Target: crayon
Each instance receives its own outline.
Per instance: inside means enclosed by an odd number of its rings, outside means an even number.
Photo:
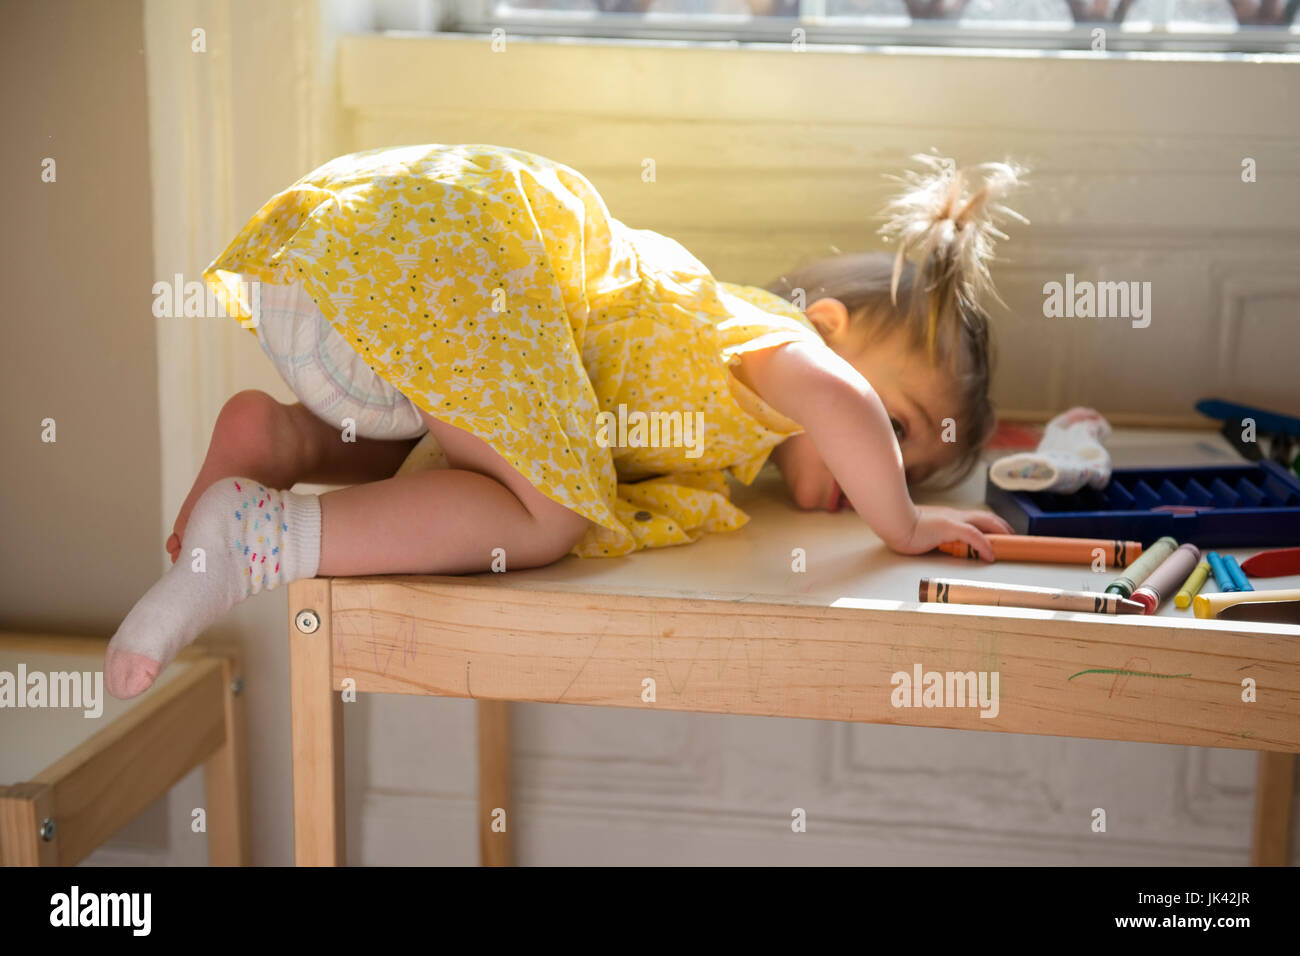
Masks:
[[[1115,594],[1125,598],[1130,597],[1133,592],[1178,546],[1178,542],[1171,537],[1166,536],[1159,539],[1139,557],[1136,562],[1126,568],[1125,573],[1105,588],[1107,594]]]
[[[1210,573],[1210,566],[1208,560],[1201,560],[1195,569],[1184,582],[1175,597],[1175,603],[1178,608],[1183,609],[1190,607],[1194,596],[1200,591]]]
[[[1193,600],[1194,613],[1199,618],[1211,618],[1225,608],[1241,603],[1300,600],[1300,588],[1276,590],[1207,594],[1197,595]]]
[[[1270,577],[1300,574],[1300,547],[1292,547],[1267,550],[1258,553],[1241,562],[1240,566],[1245,573],[1254,577]]]
[[[1260,408],[1235,403],[1216,398],[1207,398],[1196,402],[1196,410],[1207,417],[1220,420],[1241,420],[1250,419],[1259,431],[1267,433],[1287,433],[1300,431],[1300,418]]]
[[[1200,558],[1200,550],[1194,545],[1186,542],[1164,560],[1132,594],[1131,599],[1142,604],[1148,614],[1156,614],[1160,605],[1188,575],[1194,569]]]
[[[923,603],[949,603],[1032,608],[1056,611],[1090,612],[1109,614],[1143,614],[1144,610],[1141,604],[1117,595],[1086,591],[1073,591],[1051,588],[944,578],[922,578],[919,587],[919,600]]]
[[[1214,616],[1218,620],[1229,620],[1300,625],[1300,599],[1290,601],[1276,601],[1242,602],[1222,609]]]
[[[1206,557],[1211,566],[1212,573],[1221,592],[1235,592],[1239,590],[1226,568],[1221,557],[1215,552],[1211,551],[1207,553]]]
[[[1222,560],[1229,576],[1232,580],[1236,590],[1243,591],[1254,591],[1253,587],[1249,582],[1234,556],[1228,555],[1223,555]]]
[[[994,550],[995,559],[1030,562],[1043,562],[1088,565],[1094,560],[1094,550],[1101,549],[1107,567],[1123,568],[1139,558],[1142,552],[1141,542],[1106,539],[1077,538],[995,533],[986,535]],[[938,549],[955,557],[978,558],[978,553],[965,542],[954,541],[941,544]]]

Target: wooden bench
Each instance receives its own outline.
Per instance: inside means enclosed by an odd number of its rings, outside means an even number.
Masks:
[[[17,708],[0,710],[0,781],[13,781],[0,787],[0,865],[71,866],[77,864],[196,767],[204,765],[206,794],[205,819],[211,865],[247,865],[252,857],[246,737],[243,709],[241,656],[237,647],[208,643],[187,648],[147,692],[129,701],[118,701],[103,691],[101,715],[87,719],[82,708]],[[0,670],[16,675],[19,664],[28,672],[102,672],[107,638],[0,633]]]

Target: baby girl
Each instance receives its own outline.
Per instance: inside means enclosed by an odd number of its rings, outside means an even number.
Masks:
[[[541,566],[570,554],[594,558],[691,542],[702,533],[737,529],[748,519],[728,498],[727,474],[749,484],[770,456],[799,508],[836,511],[847,504],[893,551],[917,555],[948,541],[964,541],[992,561],[986,533],[1012,530],[990,512],[916,506],[908,486],[933,478],[952,484],[969,473],[992,429],[987,298],[993,294],[987,268],[1002,197],[1019,172],[1001,163],[957,171],[948,162],[922,156],[929,170],[908,174],[883,232],[898,243],[898,254],[841,255],[797,270],[766,290],[720,282],[679,243],[618,221],[581,173],[535,154],[489,145],[429,145],[367,151],[334,159],[268,201],[203,275],[214,292],[257,338],[301,402],[287,406],[256,390],[230,398],[217,420],[206,458],[166,545],[175,564],[132,609],[109,645],[104,673],[111,694],[126,699],[145,691],[180,649],[247,595],[301,578],[399,573],[451,574]],[[703,442],[634,439],[611,445],[600,418],[635,413],[703,423]],[[413,469],[418,444],[445,455],[445,467]],[[299,482],[349,486],[320,496],[290,491]]]

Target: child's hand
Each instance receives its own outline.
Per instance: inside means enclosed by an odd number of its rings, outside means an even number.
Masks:
[[[893,550],[906,554],[919,554],[927,552],[946,542],[961,541],[970,545],[986,561],[994,561],[993,548],[983,532],[1011,534],[1015,532],[1002,518],[990,512],[978,510],[963,510],[944,507],[922,506],[917,508],[919,517],[908,538]]]

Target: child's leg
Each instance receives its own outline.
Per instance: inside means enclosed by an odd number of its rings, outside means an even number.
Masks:
[[[486,474],[458,467],[410,474],[334,491],[321,497],[322,538],[319,576],[348,576],[395,573],[456,574],[493,569],[494,550],[500,548],[506,570],[540,566],[554,562],[568,553],[586,531],[588,520],[546,497],[530,485],[517,491]]]
[[[566,554],[586,530],[588,521],[542,494],[510,467],[486,442],[421,412],[453,468],[392,478],[417,440],[343,442],[338,431],[301,405],[282,405],[263,392],[238,393],[222,410],[205,465],[190,495],[195,501],[217,478],[247,476],[272,489],[287,489],[297,482],[355,485],[321,497],[322,539],[319,574],[326,577],[395,573],[464,573],[491,569],[495,548],[503,549],[507,568],[524,568],[550,563]]]
[[[147,689],[171,657],[234,604],[256,591],[315,573],[321,539],[318,496],[296,495],[286,489],[300,481],[326,483],[375,480],[393,475],[417,440],[343,442],[341,433],[300,404],[283,405],[264,393],[246,390],[229,399],[218,418],[204,465],[177,519],[174,532],[166,546],[175,566],[135,604],[111,641],[105,661],[105,679],[110,692],[120,698],[133,697]]]
[[[226,402],[216,422],[205,461],[175,521],[173,532],[164,546],[175,562],[189,517],[200,495],[218,479],[239,476],[252,478],[269,488],[288,489],[300,481],[325,484],[348,484],[390,477],[396,472],[418,439],[387,441],[359,438],[354,442],[344,442],[339,431],[316,416],[302,404],[283,405],[264,392],[251,390],[238,393]]]
[[[397,477],[320,496],[281,491],[246,476],[220,478],[202,492],[191,510],[180,545],[181,560],[137,602],[110,643],[104,668],[108,691],[119,698],[134,697],[152,685],[161,669],[205,628],[250,594],[318,574],[451,573],[489,569],[495,547],[504,549],[508,569],[535,566],[559,559],[580,539],[590,522],[538,492],[482,440],[427,418],[454,468]],[[284,447],[298,449],[297,475],[292,456],[281,448],[263,468],[289,482],[337,460],[334,452],[319,451],[283,435]],[[346,469],[374,470],[346,457]]]
[[[276,490],[245,476],[219,478],[200,495],[189,516],[181,541],[179,560],[136,602],[110,641],[105,656],[104,679],[109,693],[123,700],[136,696],[152,685],[163,668],[202,631],[251,594],[315,574],[319,558],[320,536],[320,496]]]
[[[514,470],[486,441],[420,412],[452,467],[400,476],[327,493],[321,497],[322,523],[321,577],[395,573],[465,573],[492,569],[495,549],[502,548],[506,570],[546,565],[564,556],[580,539],[591,522],[546,496]]]

